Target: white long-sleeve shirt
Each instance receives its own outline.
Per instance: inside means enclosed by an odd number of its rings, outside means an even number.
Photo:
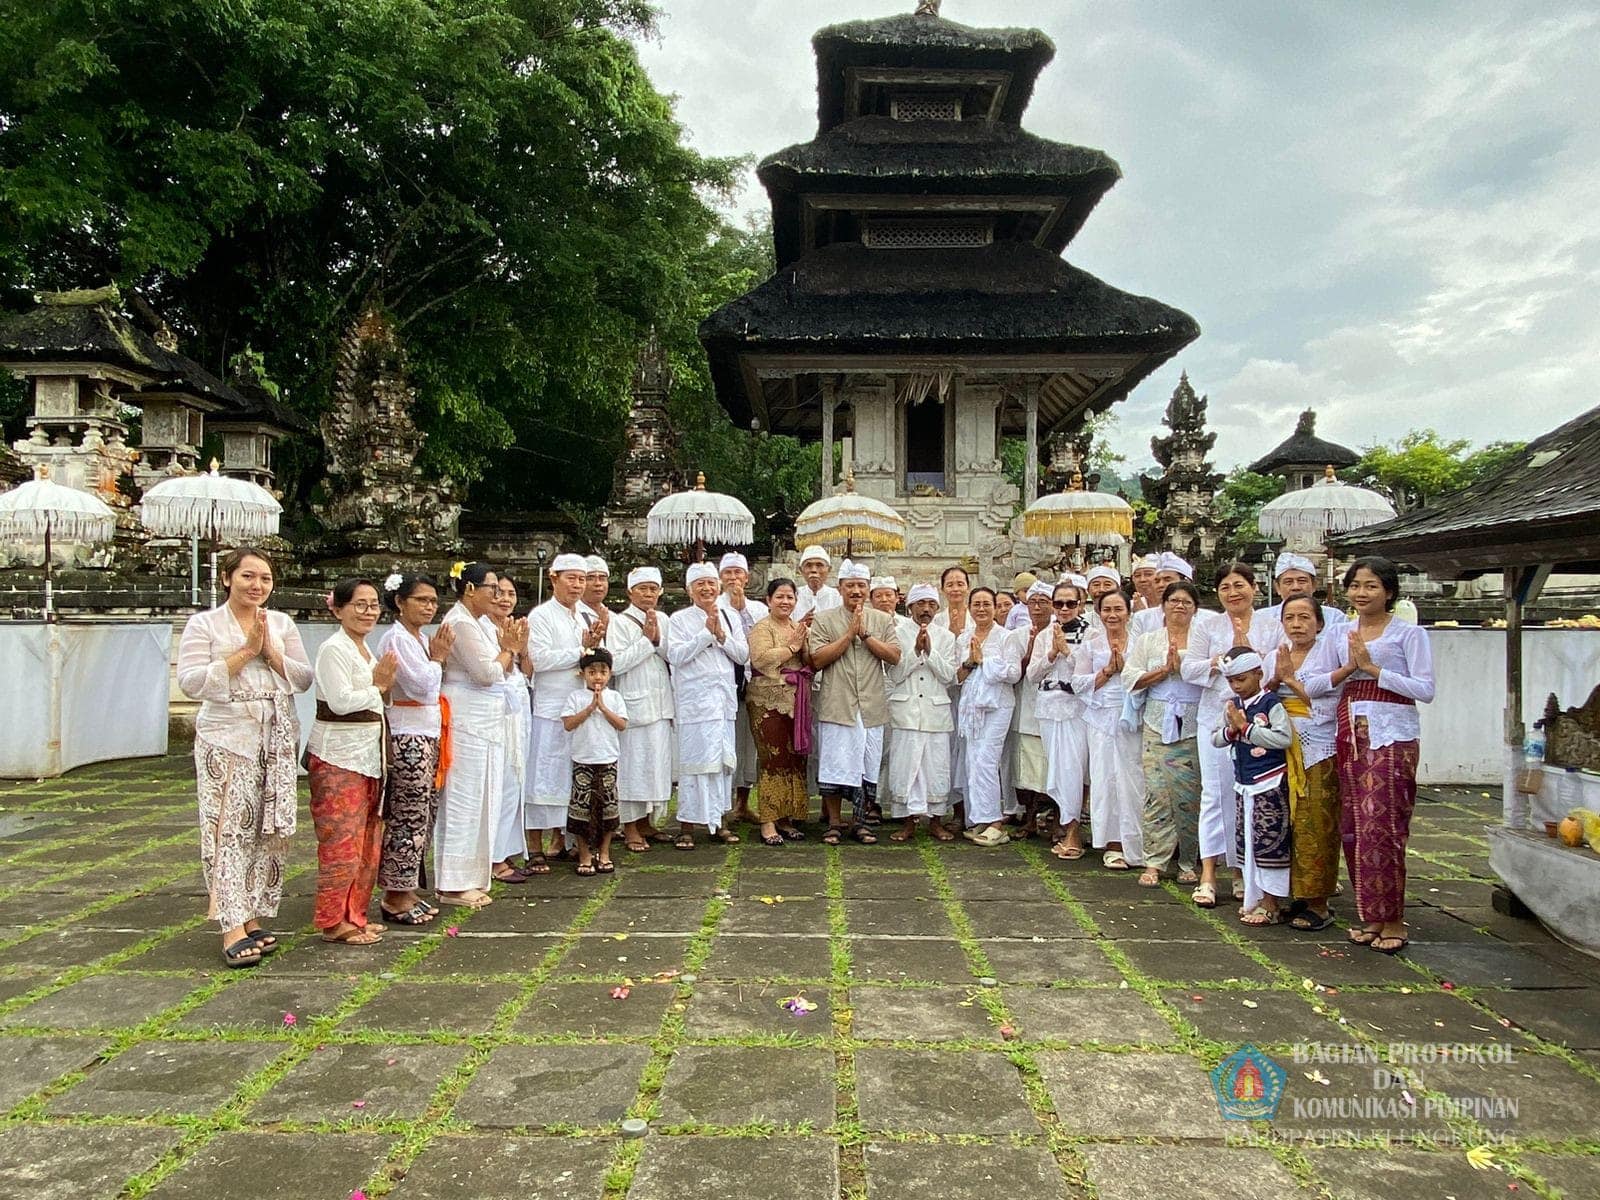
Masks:
[[[557,720],[561,718],[568,695],[578,685],[577,664],[583,652],[583,638],[590,622],[595,619],[591,611],[578,604],[569,609],[552,598],[534,609],[528,616],[529,639],[527,648],[533,659],[533,715],[538,718]]]
[[[1035,636],[1034,649],[1027,668],[1036,690],[1036,715],[1041,720],[1065,721],[1082,717],[1085,705],[1072,686],[1076,645],[1092,635],[1086,621],[1082,627],[1068,634],[1069,650],[1050,661],[1050,655],[1056,626],[1053,622]]]
[[[1143,725],[1161,738],[1165,745],[1196,737],[1198,729],[1197,708],[1203,691],[1200,687],[1181,678],[1181,655],[1180,674],[1159,679],[1147,688],[1142,717]],[[1158,627],[1136,638],[1131,637],[1123,675],[1124,688],[1131,693],[1134,684],[1144,675],[1163,666],[1169,653],[1169,636],[1164,627]]]
[[[733,667],[749,664],[749,649],[739,620],[729,620],[720,608],[714,610],[724,629],[725,637],[720,643],[708,629],[706,611],[692,605],[672,615],[667,628],[668,658],[671,663],[676,720],[690,723],[736,719],[738,703]]]
[[[898,663],[887,666],[888,698],[891,727],[925,733],[950,733],[954,727],[949,689],[954,680],[958,662],[956,638],[935,622],[928,627],[930,646],[927,654],[915,653],[919,629],[913,621],[897,623],[896,636],[901,650]]]
[[[1198,707],[1198,719],[1203,729],[1212,730],[1221,725],[1224,703],[1232,693],[1225,677],[1216,668],[1216,661],[1234,647],[1234,633],[1231,620],[1226,613],[1206,610],[1197,613],[1192,621],[1186,652],[1182,655],[1180,670],[1183,679],[1204,689]],[[1254,610],[1248,636],[1248,644],[1266,659],[1283,640],[1281,624],[1265,610]]]
[[[648,616],[636,606],[630,605],[611,619],[605,642],[613,655],[613,685],[627,704],[629,727],[634,729],[673,717],[674,708],[671,676],[668,667],[668,618],[665,613],[657,612],[658,643],[652,643],[641,630]]]
[[[477,620],[459,600],[444,617],[441,626],[448,625],[453,629],[454,637],[443,671],[442,689],[465,688],[488,692],[498,692],[504,679],[504,668],[497,659],[500,653],[498,640],[491,640]]]
[[[443,666],[429,659],[426,635],[415,636],[397,622],[387,630],[379,645],[378,657],[393,653],[398,665],[397,675],[388,695],[388,716],[390,732],[394,734],[439,737],[441,730],[441,715],[438,703],[443,677]],[[414,703],[396,706],[400,700]]]
[[[1014,686],[1021,677],[1021,643],[998,624],[992,624],[982,643],[982,662],[961,682],[960,711],[963,721],[970,715],[981,722],[984,713],[1002,711],[1010,714],[1016,703]],[[969,661],[976,632],[976,623],[969,623],[957,640],[958,650],[958,664]]]
[[[1313,643],[1297,675],[1308,696],[1311,716],[1291,718],[1301,741],[1304,764],[1309,767],[1332,757],[1336,752],[1337,711],[1342,685],[1336,688],[1331,681],[1331,674],[1340,665],[1333,643],[1344,636],[1343,628],[1332,638],[1321,636]],[[1264,659],[1269,679],[1278,677],[1280,668],[1277,657],[1283,653],[1281,645],[1271,658]],[[1280,684],[1277,690],[1284,696],[1290,695],[1289,688]]]
[[[1380,637],[1367,642],[1368,653],[1378,670],[1378,687],[1415,701],[1410,705],[1371,700],[1351,701],[1350,716],[1367,718],[1369,743],[1373,750],[1398,742],[1419,740],[1421,719],[1415,703],[1429,703],[1434,699],[1435,685],[1430,640],[1424,629],[1392,617]],[[1340,667],[1350,663],[1349,634],[1358,627],[1353,623],[1329,640]],[[1357,670],[1348,680],[1371,679],[1371,675]]]
[[[822,612],[843,606],[842,595],[833,585],[825,584],[815,591],[805,582],[801,581],[798,588],[796,605],[791,618],[797,621],[814,612]]]
[[[281,654],[285,675],[280,676],[268,666],[265,652],[253,658],[234,677],[229,675],[226,659],[245,647],[245,633],[226,605],[191,616],[181,636],[177,666],[177,683],[186,696],[203,702],[196,718],[196,735],[231,752],[254,759],[260,754],[265,729],[273,714],[270,701],[233,702],[231,697],[279,692],[287,696],[306,691],[312,684],[315,675],[298,630],[288,614],[266,609],[268,643]]]
[[[1008,635],[1014,640],[1021,676],[1015,687],[1016,702],[1014,710],[1012,728],[1018,733],[1037,736],[1040,732],[1038,712],[1039,680],[1032,670],[1034,654],[1047,654],[1050,643],[1048,637],[1041,648],[1037,643],[1038,634],[1048,633],[1052,626],[1049,622],[1037,633],[1032,629],[1031,619],[1020,628],[1008,628]],[[1026,608],[1022,604],[1016,608]]]
[[[366,646],[341,631],[328,639],[319,650],[315,667],[315,694],[318,701],[325,704],[334,714],[345,715],[359,712],[384,713],[384,695],[373,682],[374,658]],[[377,779],[383,776],[383,722],[339,723],[315,720],[308,739],[307,752],[330,765]]]

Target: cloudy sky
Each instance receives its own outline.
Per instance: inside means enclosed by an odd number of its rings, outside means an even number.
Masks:
[[[1121,405],[1115,443],[1134,467],[1150,464],[1148,443],[1181,368],[1209,398],[1219,467],[1249,461],[1288,434],[1300,409],[1315,406],[1322,435],[1358,448],[1425,426],[1478,442],[1534,436],[1596,404],[1600,367],[1600,12],[1592,3],[1485,0],[1313,3],[1224,0],[945,0],[944,16],[973,25],[1041,26],[1058,46],[1024,122],[1033,133],[1108,151],[1125,172],[1067,251],[1069,260],[1122,289],[1154,296],[1196,316],[1203,336]],[[815,135],[815,73],[809,35],[826,23],[910,11],[913,0],[664,0],[659,36],[640,50],[659,88],[679,96],[679,114],[695,146],[707,154],[760,156]],[[746,211],[766,205],[752,171],[735,205]]]

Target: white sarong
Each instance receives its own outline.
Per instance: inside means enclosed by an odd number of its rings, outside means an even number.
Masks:
[[[526,853],[523,819],[523,798],[525,786],[526,758],[530,741],[531,711],[524,700],[520,709],[513,709],[505,715],[505,767],[499,802],[496,811],[492,841],[492,854],[494,862],[501,862]]]
[[[662,719],[638,727],[631,725],[621,733],[618,772],[619,818],[625,822],[659,818],[665,813],[671,796],[676,752],[672,720]]]
[[[1121,843],[1123,855],[1130,864],[1143,863],[1142,817],[1144,789],[1141,734],[1123,729],[1118,712],[1097,708],[1088,718],[1088,746],[1092,845],[1101,848],[1113,842]]]
[[[731,805],[731,781],[736,759],[735,742],[735,722],[730,719],[690,722],[679,720],[674,722],[679,753],[678,820],[716,828]]]
[[[895,728],[889,738],[888,790],[890,816],[897,819],[926,816],[945,816],[950,810],[950,739],[947,733]]]
[[[863,781],[869,734],[858,714],[854,725],[818,722],[819,737],[817,751],[819,786],[826,790],[839,790],[860,787]]]
[[[1234,789],[1243,800],[1245,839],[1245,856],[1242,865],[1244,889],[1244,908],[1247,913],[1260,904],[1264,894],[1270,894],[1282,900],[1290,896],[1290,867],[1264,868],[1256,865],[1254,854],[1254,825],[1253,814],[1255,795],[1261,792],[1275,791],[1283,782],[1281,775],[1269,782],[1253,786],[1234,783]]]
[[[524,799],[524,823],[528,830],[565,829],[571,793],[571,735],[563,728],[562,719],[533,716]]]
[[[1199,850],[1201,857],[1224,860],[1228,868],[1240,868],[1236,844],[1236,815],[1234,799],[1234,775],[1232,751],[1230,746],[1216,747],[1212,741],[1213,728],[1201,727],[1198,731],[1198,753],[1202,784],[1199,820]]]
[[[493,819],[502,791],[505,766],[505,703],[500,691],[446,684],[442,690],[452,709],[453,761],[441,792],[433,843],[434,887],[441,891],[485,890],[490,886]]]
[[[965,821],[970,828],[1000,821],[1003,814],[1001,773],[1012,712],[1010,707],[981,710],[969,706],[961,713],[961,751],[965,780]]]
[[[1089,757],[1087,725],[1081,713],[1064,720],[1041,718],[1040,724],[1047,765],[1045,790],[1058,807],[1060,823],[1066,824],[1081,818],[1085,785],[1088,779]]]
[[[736,764],[733,774],[733,787],[746,789],[754,787],[758,776],[758,753],[750,722],[749,708],[742,701],[738,706],[735,728]]]
[[[886,727],[865,728],[865,748],[863,764],[863,782],[875,786],[879,783],[883,758]]]

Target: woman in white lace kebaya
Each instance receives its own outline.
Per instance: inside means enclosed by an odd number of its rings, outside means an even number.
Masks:
[[[224,959],[230,967],[252,966],[277,947],[277,938],[261,923],[276,916],[282,892],[285,852],[296,825],[298,724],[291,696],[312,686],[313,672],[298,631],[288,615],[264,608],[273,588],[272,564],[263,552],[242,546],[225,555],[219,567],[226,603],[190,618],[180,640],[176,679],[185,695],[203,702],[196,719],[195,754],[202,863],[209,897],[209,916],[221,926]]]

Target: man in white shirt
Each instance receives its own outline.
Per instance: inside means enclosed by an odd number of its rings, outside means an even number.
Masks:
[[[1128,625],[1130,646],[1139,636],[1164,626],[1164,615],[1161,600],[1167,586],[1180,579],[1193,581],[1193,567],[1185,560],[1169,550],[1158,555],[1153,590],[1156,603],[1131,614]]]
[[[874,826],[881,824],[883,814],[879,794],[880,781],[887,758],[887,744],[890,738],[890,725],[885,725],[867,729],[866,752],[863,764],[863,793],[862,818],[868,824]],[[897,581],[891,576],[873,577],[869,582],[868,601],[869,607],[893,617],[896,630],[908,619],[897,614],[899,591]]]
[[[1028,592],[1038,581],[1038,577],[1033,571],[1021,571],[1014,576],[1011,592],[1014,602],[1003,623],[1004,628],[1009,631],[1026,628],[1030,623],[1026,600]]]
[[[758,776],[758,757],[748,709],[743,702],[744,691],[750,677],[750,668],[746,665],[739,668],[738,696],[740,700],[736,722],[736,765],[733,776],[734,810],[728,822],[730,826],[741,821],[757,824],[757,819],[749,806],[749,796]],[[764,602],[745,596],[749,579],[748,562],[743,554],[731,552],[722,556],[718,566],[719,581],[722,589],[719,606],[732,622],[737,622],[747,643],[751,629],[769,614]]]
[[[1159,608],[1161,603],[1161,585],[1157,579],[1160,563],[1160,554],[1148,553],[1135,560],[1131,572],[1131,579],[1134,592],[1132,611],[1137,612],[1152,608]]]
[[[1018,604],[1027,615],[1028,625],[1010,634],[1018,643],[1022,674],[1016,686],[1016,701],[1012,716],[1009,774],[1015,793],[1015,823],[1021,828],[1013,837],[1030,838],[1035,833],[1039,809],[1050,802],[1047,791],[1047,762],[1037,713],[1038,679],[1030,676],[1029,669],[1034,652],[1043,653],[1048,644],[1039,642],[1039,634],[1051,623],[1053,587],[1036,580],[1025,593],[1025,604]]]
[[[900,661],[888,669],[890,723],[887,783],[891,818],[901,819],[902,827],[889,835],[891,841],[904,842],[913,837],[918,819],[925,819],[929,835],[942,842],[956,839],[939,819],[950,812],[951,761],[950,752],[954,723],[950,692],[957,665],[956,637],[936,621],[940,596],[930,584],[915,584],[906,598],[909,617],[898,623],[896,635],[900,650]]]
[[[651,842],[671,841],[652,824],[666,813],[672,790],[674,761],[672,680],[668,668],[666,618],[657,608],[662,590],[662,573],[655,567],[638,567],[626,577],[630,604],[611,622],[606,644],[613,657],[613,686],[623,698],[628,710],[628,727],[621,733],[618,772],[619,813],[628,850],[638,853],[647,852]]]
[[[609,589],[609,566],[603,558],[595,555],[589,555],[584,558],[585,572],[582,602],[596,620],[609,621],[610,614],[605,605]]]
[[[1277,557],[1274,570],[1274,586],[1279,602],[1266,610],[1281,624],[1283,602],[1296,597],[1314,597],[1316,584],[1315,566],[1309,559],[1296,553],[1286,552]],[[1341,629],[1349,622],[1345,613],[1333,606],[1321,604],[1325,627],[1318,637],[1319,641],[1331,630]]]
[[[796,606],[792,619],[798,621],[803,620],[815,612],[822,612],[839,607],[843,603],[839,590],[827,584],[831,561],[827,551],[819,545],[812,545],[805,548],[801,555],[799,566],[803,582],[799,590]]]
[[[692,605],[672,615],[668,623],[668,656],[673,672],[675,720],[679,758],[678,815],[681,830],[674,844],[681,849],[693,849],[695,827],[703,827],[712,836],[730,845],[740,840],[722,826],[731,798],[732,777],[736,762],[735,720],[738,709],[735,668],[749,664],[749,650],[739,621],[728,616],[719,605],[720,588],[717,568],[706,562],[689,567],[685,581]]]
[[[532,853],[525,870],[532,875],[550,871],[545,851],[545,833],[552,835],[550,854],[564,858],[567,812],[571,791],[570,737],[562,725],[562,713],[569,693],[580,684],[576,665],[583,651],[600,646],[605,634],[605,624],[581,603],[588,566],[583,556],[567,553],[557,555],[550,567],[551,597],[528,615],[528,652],[532,660],[533,715],[524,794],[524,825],[533,834]]]

